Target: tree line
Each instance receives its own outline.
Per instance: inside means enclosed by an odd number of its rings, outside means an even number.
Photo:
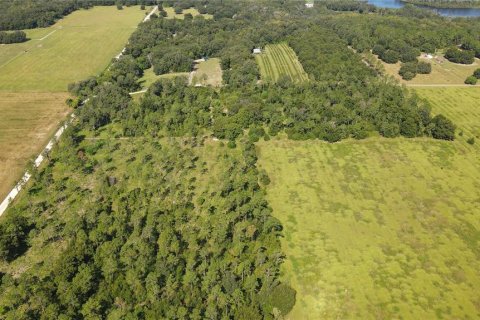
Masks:
[[[24,42],[28,40],[25,32],[21,31],[7,32],[0,31],[0,44],[6,44],[19,43]]]

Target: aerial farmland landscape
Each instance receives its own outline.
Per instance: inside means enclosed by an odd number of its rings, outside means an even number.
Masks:
[[[480,0],[301,0],[0,0],[0,279],[0,319],[480,319],[480,46]]]

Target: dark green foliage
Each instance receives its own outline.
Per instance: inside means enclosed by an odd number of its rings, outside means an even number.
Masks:
[[[417,65],[416,72],[419,74],[430,74],[432,70],[431,65],[429,62],[420,61]]]
[[[408,62],[406,63],[402,63],[399,73],[402,77],[405,80],[409,80],[413,79],[416,75],[418,66],[417,67],[417,62]]]
[[[4,32],[0,31],[0,44],[6,44],[19,43],[27,41],[27,38],[25,32],[21,31],[8,32]]]
[[[473,74],[473,76],[474,76],[478,79],[480,79],[480,68],[479,68],[475,70]]]
[[[400,58],[398,52],[389,49],[384,51],[383,55],[380,56],[380,60],[381,59],[385,62],[390,64],[394,64],[398,62]]]
[[[451,121],[444,116],[440,114],[433,117],[432,122],[433,126],[432,131],[432,136],[437,139],[450,140],[454,140],[455,126]]]
[[[28,233],[31,228],[30,224],[26,218],[22,216],[20,216],[18,212],[12,212],[12,214],[1,220],[0,227],[0,260],[5,260],[9,261],[14,259],[24,253],[28,247],[27,241]]]
[[[465,81],[463,82],[466,84],[472,85],[476,85],[477,83],[477,79],[476,77],[472,75],[472,76],[467,77]]]
[[[475,55],[474,51],[465,50],[461,50],[455,47],[450,47],[445,53],[445,58],[452,62],[462,64],[473,64]]]
[[[282,315],[287,315],[291,310],[295,304],[296,295],[296,291],[289,286],[284,284],[280,284],[273,289],[269,296],[269,302],[272,306],[280,311]]]
[[[467,143],[471,145],[474,145],[475,141],[475,139],[476,138],[472,137],[468,139],[467,138]]]

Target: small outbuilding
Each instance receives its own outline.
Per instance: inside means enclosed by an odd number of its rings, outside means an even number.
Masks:
[[[313,8],[314,7],[314,3],[312,2],[308,2],[305,4],[306,8]]]
[[[259,48],[254,48],[253,50],[253,54],[261,54],[262,52],[263,51]]]

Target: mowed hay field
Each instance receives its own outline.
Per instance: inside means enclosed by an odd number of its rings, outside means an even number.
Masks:
[[[468,137],[479,133],[478,91],[472,88],[419,89],[421,96],[436,98],[432,101],[434,113],[443,112],[454,120],[464,135],[453,142],[426,139],[395,139],[375,138],[359,141],[350,140],[332,144],[316,141],[303,141],[275,140],[259,143],[258,147],[261,167],[265,168],[271,180],[267,194],[275,215],[284,225],[282,244],[287,256],[283,269],[283,277],[290,282],[297,291],[297,304],[289,315],[288,319],[469,319],[480,318],[480,149],[479,140],[473,146],[464,142]]]
[[[64,102],[68,96],[66,93],[6,93],[0,92],[0,146],[1,150],[0,157],[0,199],[10,191],[24,171],[29,159],[36,155],[41,151],[49,137],[53,135],[61,121],[66,118],[69,111]]]
[[[0,151],[0,199],[2,200],[22,175],[29,159],[38,155],[69,111],[64,102],[68,98],[67,89],[68,84],[99,73],[107,67],[113,57],[121,51],[130,35],[145,16],[145,12],[137,6],[118,10],[112,5],[111,7],[96,7],[92,9],[76,11],[49,28],[28,30],[26,32],[31,40],[25,43],[0,46]]]
[[[255,57],[259,66],[262,80],[269,82],[276,82],[280,76],[285,75],[289,77],[294,82],[302,82],[308,80],[308,76],[305,72],[294,51],[285,43],[279,43],[281,44],[267,45],[261,54],[257,54]]]
[[[69,15],[51,27],[41,30],[26,31],[31,40],[26,43],[0,46],[0,91],[14,92],[19,91],[53,92],[66,91],[69,83],[80,80],[99,73],[108,65],[112,58],[121,51],[131,34],[142,20],[146,13],[138,7],[126,7],[122,10],[117,10],[115,6],[108,7],[95,7],[89,10],[79,10]]]

